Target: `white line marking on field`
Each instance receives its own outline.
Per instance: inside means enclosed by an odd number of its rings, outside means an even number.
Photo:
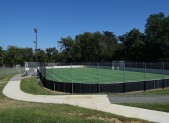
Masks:
[[[99,78],[103,78],[105,80],[112,80],[110,78],[102,77],[95,75],[92,74],[92,75],[85,73],[80,73],[81,75],[94,76]],[[95,79],[95,80],[87,77],[83,77],[83,78],[87,78],[93,81],[97,81],[97,79]]]
[[[74,80],[68,77],[58,73],[58,75],[62,76],[63,77],[72,81],[72,82],[76,82]]]
[[[74,80],[61,74],[59,74],[59,75],[72,81],[73,83],[74,81]]]
[[[104,78],[106,80],[112,80],[110,78],[102,77],[98,75],[99,76],[95,75],[92,75],[84,73],[83,74],[90,76],[95,76],[99,78]]]
[[[83,75],[86,73],[80,73],[80,75],[78,73],[78,75],[77,74],[77,73],[73,75],[77,75],[76,76],[76,78],[85,78],[91,81],[95,81],[97,80],[84,76]],[[83,76],[81,77],[77,77],[78,76],[82,76],[81,75]],[[86,74],[87,75],[89,76],[89,74]],[[91,75],[90,74],[90,76],[91,76]],[[93,76],[93,75],[92,74],[92,76]]]
[[[83,77],[81,78],[86,78],[86,79],[91,81],[95,81],[95,80],[87,77]]]
[[[61,80],[54,76],[54,75],[47,71],[48,73],[56,79],[60,81],[61,81]],[[50,78],[49,77],[49,79],[50,79]]]

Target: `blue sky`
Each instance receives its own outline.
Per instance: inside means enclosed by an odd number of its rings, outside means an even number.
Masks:
[[[35,40],[34,26],[39,29],[38,34],[38,48],[44,49],[50,47],[54,47],[58,48],[57,41],[62,37],[71,36],[73,37],[78,34],[86,32],[107,31],[114,32],[117,36],[124,34],[134,28],[138,28],[142,32],[144,32],[144,27],[147,19],[150,14],[156,14],[162,11],[167,17],[169,14],[169,1],[165,0],[0,0],[0,46],[4,46],[4,50],[8,45],[14,45],[20,47],[32,47],[34,50],[34,45],[33,41]]]

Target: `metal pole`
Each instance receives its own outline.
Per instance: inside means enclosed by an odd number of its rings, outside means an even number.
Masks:
[[[99,62],[98,65],[97,72],[97,76],[98,86],[99,84],[99,77],[98,79],[99,75]],[[100,86],[98,91],[100,92]]]
[[[54,83],[54,92],[55,90],[55,81]]]
[[[72,77],[73,79],[72,67],[72,62],[71,64],[71,79],[73,83]]]
[[[72,67],[72,62],[71,64],[71,70],[70,68],[71,72],[71,79],[73,83],[73,78]]]
[[[164,78],[164,62],[162,62],[162,68],[163,80]]]
[[[164,75],[165,69],[164,64],[165,66],[165,62],[163,62],[163,90],[165,86],[164,83],[165,76]]]
[[[99,68],[99,64],[98,62],[97,72],[97,82],[99,78],[98,77],[99,76],[98,73]]]
[[[113,60],[112,62],[112,71],[113,69]]]
[[[37,33],[36,31],[36,53],[37,53]],[[36,60],[38,63],[38,54],[37,54],[36,55]]]
[[[146,62],[143,62],[144,66],[144,81],[146,81]]]
[[[72,95],[73,93],[73,82],[72,84]]]
[[[34,28],[34,31],[36,35],[35,46],[35,55],[36,53],[35,58],[38,63],[38,61],[37,48],[37,38],[38,28]]]
[[[125,82],[125,60],[123,63],[123,82]]]

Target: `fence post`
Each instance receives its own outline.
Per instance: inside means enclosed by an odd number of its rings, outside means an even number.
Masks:
[[[125,60],[123,63],[123,93],[125,93]]]
[[[123,62],[123,82],[125,82],[125,62]]]
[[[53,72],[54,67],[52,63],[52,76],[55,76],[54,71]],[[54,77],[53,80],[54,82]]]
[[[98,74],[99,70],[99,62],[97,65],[97,83],[99,79],[99,72]]]
[[[72,95],[73,93],[73,82],[72,84]]]
[[[58,84],[58,91],[60,91],[59,88],[59,81]]]
[[[55,90],[55,81],[54,83],[54,92]]]
[[[162,67],[163,71],[162,74],[163,72],[163,78],[162,83],[163,81],[162,85],[163,84],[162,86],[164,90],[164,78],[165,80],[164,73],[165,68],[164,65],[164,61],[163,64],[163,69]]]
[[[72,62],[71,65],[71,80],[73,83],[72,76]]]
[[[73,77],[72,68],[72,62],[71,64],[71,74],[70,72],[71,76],[72,86],[72,95],[73,93],[73,79],[72,75]]]
[[[162,62],[162,70],[163,80],[165,78],[164,75],[164,62]]]
[[[90,82],[88,85],[89,89],[88,87],[89,91],[88,93],[90,93]]]
[[[97,70],[97,82],[98,88],[98,92],[100,92],[99,83],[99,63],[98,61]]]
[[[123,93],[125,93],[125,81],[123,84]]]
[[[114,70],[113,65],[113,60],[112,63],[111,69]]]
[[[144,81],[144,91],[146,91],[146,81]]]
[[[144,81],[146,81],[146,62],[143,62],[144,70]]]

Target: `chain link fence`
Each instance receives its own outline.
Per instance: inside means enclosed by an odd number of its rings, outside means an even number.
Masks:
[[[13,67],[4,66],[0,66],[0,78],[1,80],[4,76],[12,74],[16,74],[29,75],[37,75],[37,69],[40,65],[40,63],[36,62],[25,62],[26,66],[23,66],[17,65]],[[26,69],[26,68],[28,68],[27,72]]]
[[[113,93],[111,92],[119,93],[135,91],[146,90],[152,89],[169,87],[169,63],[165,62],[142,62],[118,61],[114,61],[112,62],[91,62],[69,63],[46,63],[40,64],[40,66],[38,70],[38,74],[42,82],[43,86],[52,90],[63,91],[63,92],[74,93],[97,93],[108,92]]]
[[[36,76],[37,74],[37,69],[40,65],[40,63],[38,62],[25,62],[25,74],[28,75],[32,75]],[[27,69],[27,70],[26,71],[26,69]]]
[[[23,73],[24,71],[24,66],[22,66],[16,65],[15,67],[1,66],[0,67],[0,78],[1,80],[4,76],[12,74]]]

